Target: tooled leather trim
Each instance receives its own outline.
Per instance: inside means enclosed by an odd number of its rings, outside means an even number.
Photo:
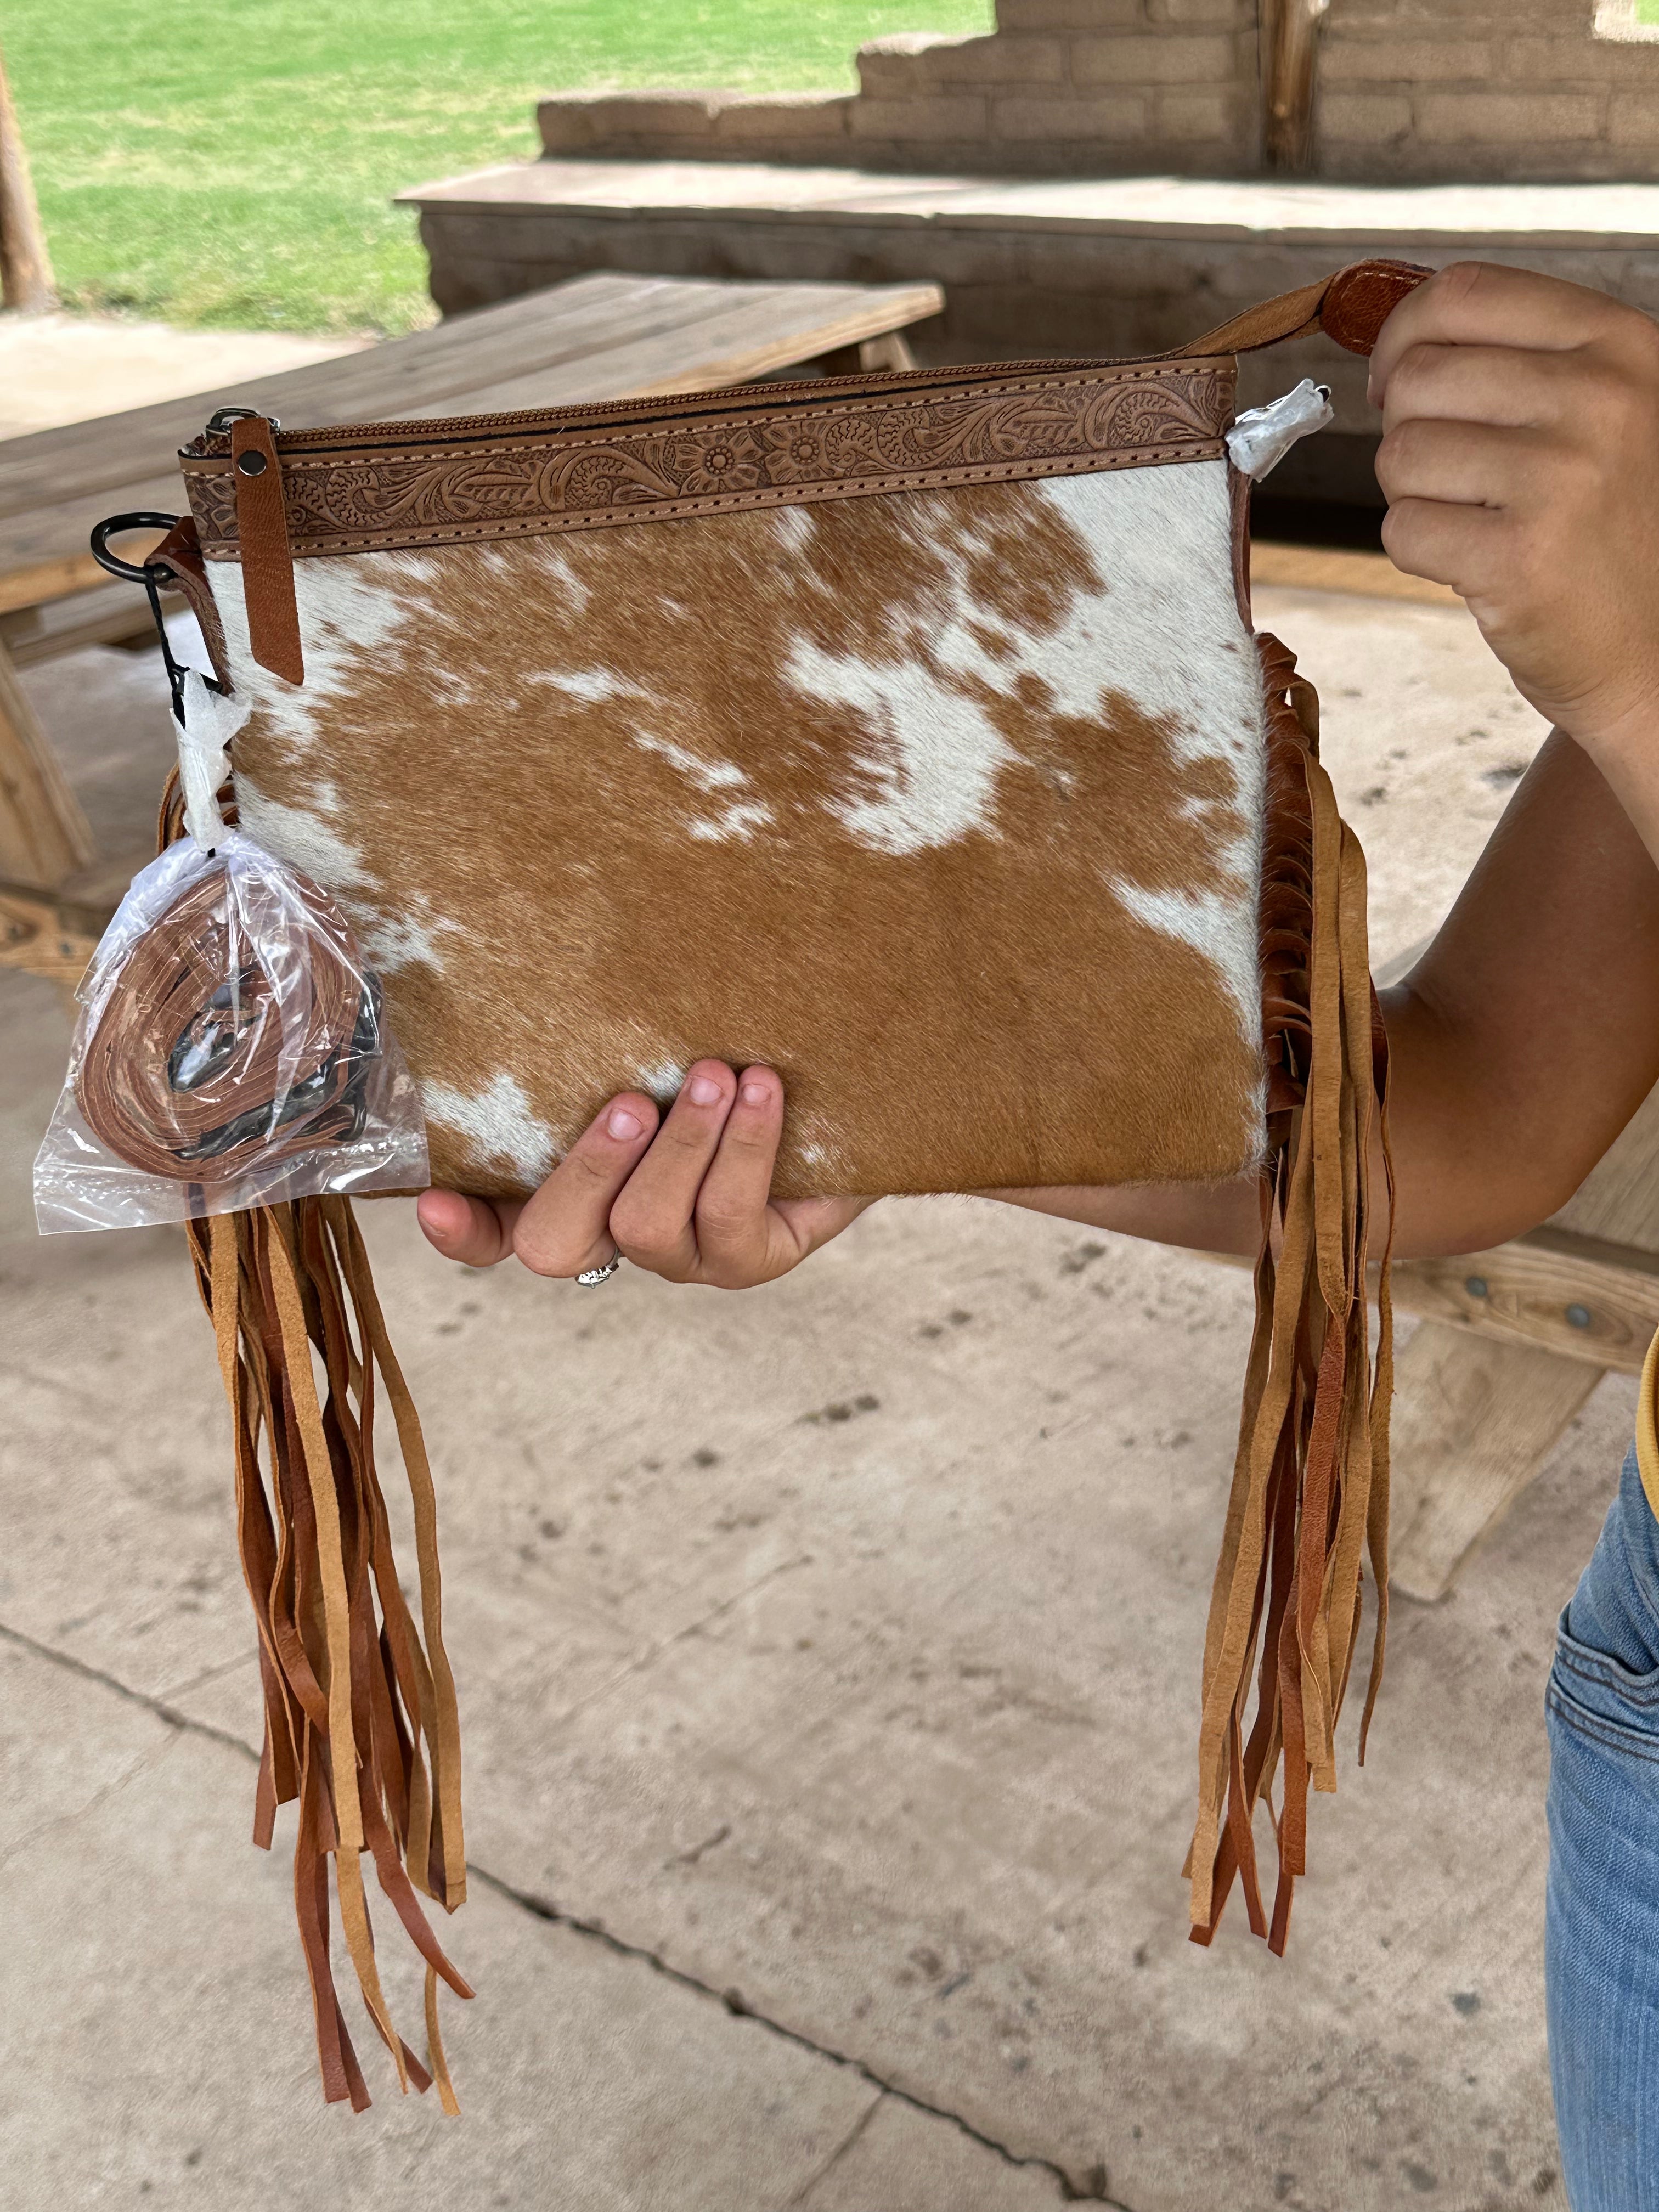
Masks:
[[[1232,365],[1160,364],[985,382],[945,393],[869,395],[818,406],[751,407],[723,416],[545,434],[515,441],[462,441],[433,449],[281,453],[289,538],[295,557],[565,531],[899,490],[1219,459],[1234,398]],[[181,463],[207,558],[239,559],[234,480],[224,459],[184,456]]]
[[[1294,657],[1272,634],[1260,633],[1255,639],[1263,684],[1266,736],[1266,781],[1260,919],[1260,945],[1267,1114],[1270,1118],[1300,1105],[1304,1096],[1311,1039],[1309,992],[1313,921],[1313,821],[1306,775],[1306,760],[1316,752],[1316,705],[1310,685],[1297,675]]]

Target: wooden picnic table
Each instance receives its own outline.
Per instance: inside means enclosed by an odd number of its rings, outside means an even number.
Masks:
[[[70,980],[77,973],[142,849],[96,855],[79,805],[15,675],[17,665],[72,647],[142,635],[150,620],[142,593],[109,583],[88,550],[92,525],[114,512],[178,510],[184,503],[176,453],[220,405],[253,406],[299,428],[342,422],[430,418],[712,389],[814,363],[829,370],[911,366],[903,331],[943,308],[937,284],[731,282],[598,272],[445,321],[434,327],[348,356],[106,416],[0,441],[0,962]]]

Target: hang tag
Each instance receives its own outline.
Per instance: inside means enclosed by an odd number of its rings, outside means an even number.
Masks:
[[[1241,472],[1258,482],[1263,479],[1299,439],[1329,425],[1335,417],[1329,389],[1305,378],[1293,389],[1267,405],[1248,410],[1238,416],[1224,435],[1229,454]]]
[[[226,825],[217,801],[217,792],[229,777],[228,747],[247,716],[246,701],[211,690],[198,670],[186,670],[182,686],[182,720],[178,726],[179,761],[184,794],[184,821],[187,831],[204,853],[215,849],[226,832]]]

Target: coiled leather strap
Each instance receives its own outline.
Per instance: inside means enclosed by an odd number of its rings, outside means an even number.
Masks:
[[[158,1176],[214,1186],[320,1143],[347,1141],[362,1128],[363,1080],[379,1042],[379,993],[350,961],[344,923],[324,892],[301,878],[295,880],[312,920],[301,960],[276,988],[234,916],[226,878],[217,872],[196,881],[136,944],[87,1043],[76,1079],[76,1096],[88,1124],[108,1149],[131,1165]]]

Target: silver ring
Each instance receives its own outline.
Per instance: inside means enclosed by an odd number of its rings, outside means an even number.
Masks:
[[[610,1259],[602,1265],[580,1272],[574,1279],[580,1286],[589,1287],[606,1283],[617,1273],[623,1262],[623,1256],[619,1249],[614,1250]]]

